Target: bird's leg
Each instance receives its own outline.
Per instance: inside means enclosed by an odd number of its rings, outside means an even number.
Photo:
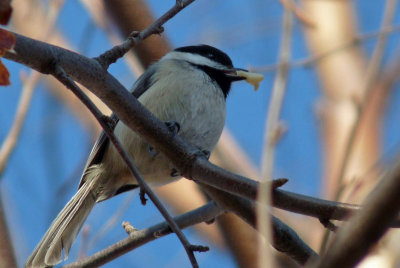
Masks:
[[[180,125],[178,122],[174,121],[166,121],[165,124],[172,133],[176,134],[178,133],[180,129]],[[150,156],[154,157],[158,155],[160,153],[150,144],[148,144],[147,151]]]
[[[203,150],[202,148],[198,147],[197,146],[198,150],[199,151],[195,152],[195,155],[200,157],[204,157],[208,160],[210,158],[211,152],[208,150]]]
[[[182,175],[180,173],[177,169],[173,168],[170,175],[172,177],[178,177]]]
[[[203,156],[207,159],[209,159],[211,154],[212,153],[208,150],[202,150],[200,149],[201,154],[203,154]]]
[[[168,121],[164,122],[166,126],[167,126],[169,130],[175,134],[177,134],[180,130],[180,124],[178,122],[174,121]]]

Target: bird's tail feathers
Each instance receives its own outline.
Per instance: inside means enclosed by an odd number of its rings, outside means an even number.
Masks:
[[[94,193],[96,190],[99,172],[95,172],[84,175],[93,177],[87,179],[85,183],[80,187],[78,191],[67,204],[52,223],[50,227],[26,262],[25,267],[41,267],[52,266],[62,261],[62,250],[64,250],[64,260],[68,259],[69,250],[84,222],[95,204],[96,200]]]

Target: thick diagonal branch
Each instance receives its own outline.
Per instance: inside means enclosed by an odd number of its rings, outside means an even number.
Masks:
[[[15,34],[16,38],[15,53],[6,53],[5,58],[21,63],[34,69],[47,74],[54,72],[54,62],[60,65],[70,77],[85,86],[106,103],[126,125],[144,137],[152,144],[169,158],[185,177],[198,181],[229,193],[254,200],[257,192],[258,182],[227,171],[214,165],[204,158],[198,156],[196,148],[188,144],[177,135],[173,135],[165,125],[155,117],[111,75],[101,67],[97,61],[58,47]],[[359,206],[324,200],[277,189],[273,191],[272,200],[275,207],[318,218],[344,220],[351,214],[359,210]],[[398,227],[400,222],[398,220],[392,224]]]
[[[311,258],[317,258],[318,256],[297,234],[295,231],[277,218],[271,215],[272,235],[272,246],[277,250],[287,255],[303,266]],[[221,191],[206,185],[202,185],[203,188],[218,205],[223,209],[234,213],[244,220],[254,228],[256,228],[256,221],[255,202]]]

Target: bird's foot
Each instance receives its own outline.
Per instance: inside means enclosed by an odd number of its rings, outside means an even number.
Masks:
[[[177,169],[173,168],[170,175],[172,177],[177,177],[182,175],[180,173]]]
[[[197,156],[204,157],[207,159],[209,159],[211,154],[212,153],[208,150],[204,150],[200,148],[197,149],[199,149],[196,153]]]
[[[167,126],[169,130],[175,134],[177,134],[180,130],[180,124],[178,122],[174,121],[166,121],[165,124]]]

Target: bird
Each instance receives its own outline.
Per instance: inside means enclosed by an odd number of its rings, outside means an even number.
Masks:
[[[235,68],[230,57],[225,53],[214,47],[202,44],[176,48],[151,65],[137,80],[132,87],[131,92],[150,112],[174,131],[188,143],[206,152],[211,152],[219,139],[225,124],[226,112],[226,99],[229,94],[233,82],[247,79],[251,73],[243,69]],[[95,204],[127,191],[137,188],[138,184],[103,131],[96,142],[89,156],[81,178],[77,192],[65,206],[54,220],[43,237],[27,260],[25,267],[40,267],[53,266],[68,258],[69,251],[82,226]],[[166,184],[181,178],[174,166],[163,153],[159,152],[143,138],[128,127],[113,114],[111,118],[114,123],[114,134],[118,138],[130,157],[149,185],[154,187]]]

